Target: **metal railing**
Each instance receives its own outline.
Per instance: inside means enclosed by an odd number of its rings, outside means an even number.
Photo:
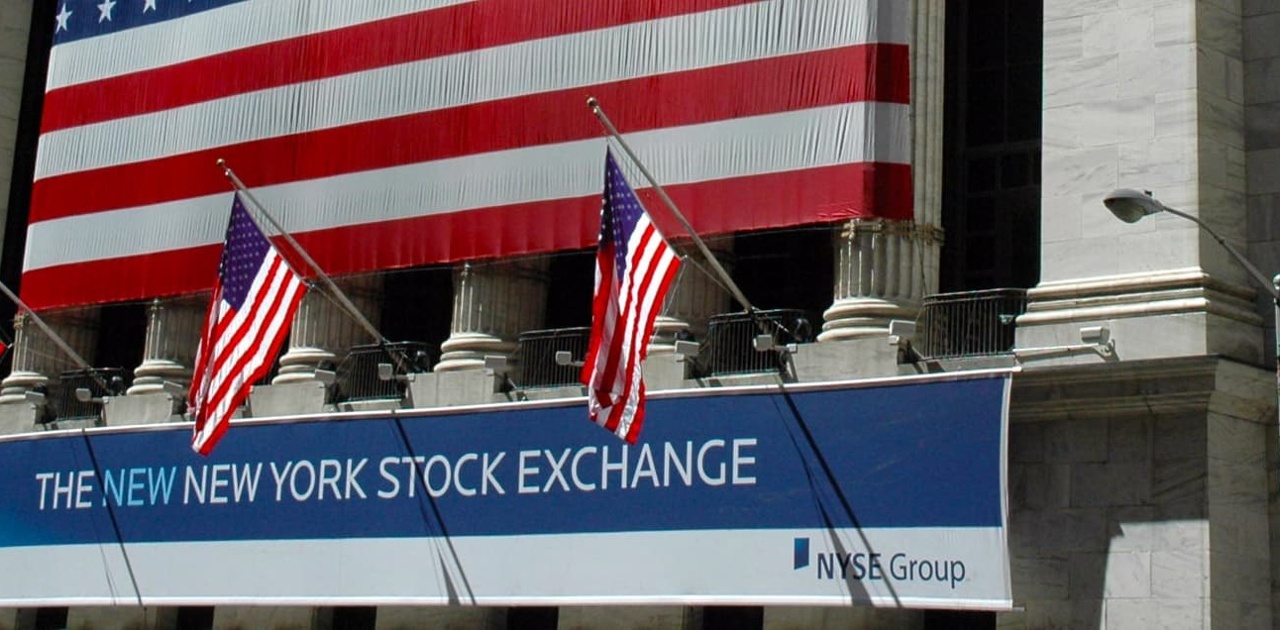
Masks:
[[[411,372],[429,372],[433,364],[433,355],[430,345],[422,342],[392,342],[384,345],[374,344],[353,346],[337,368],[336,378],[337,390],[334,398],[339,402],[352,402],[372,400],[403,399],[407,383],[401,377]],[[379,364],[390,364],[392,378],[385,380],[379,375]]]
[[[520,386],[524,388],[561,386],[578,384],[580,380],[581,364],[588,349],[591,329],[587,327],[568,328],[528,331],[518,335],[519,347],[517,357],[521,372]],[[570,362],[566,365],[559,365],[556,360],[556,352],[569,352]]]
[[[1026,311],[1027,299],[1025,289],[993,289],[988,290],[938,294],[925,297],[917,322],[917,335],[913,345],[923,358],[934,359],[989,356],[1012,352],[1015,341],[1015,318]]]
[[[705,376],[782,371],[784,367],[781,353],[757,350],[754,341],[758,335],[764,334],[754,319],[745,313],[731,313],[713,316],[709,320],[707,333],[701,348],[698,362],[700,375]],[[808,343],[812,341],[812,328],[803,310],[795,309],[776,309],[756,311],[756,316],[764,321],[776,347],[796,343]]]
[[[53,416],[49,420],[77,421],[90,420],[95,422],[100,421],[102,409],[101,397],[123,395],[128,386],[126,371],[122,368],[100,368],[91,370],[81,369],[62,372],[51,400]],[[77,389],[88,389],[91,400],[80,400],[76,393]]]

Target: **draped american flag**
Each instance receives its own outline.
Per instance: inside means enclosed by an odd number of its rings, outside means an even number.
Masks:
[[[582,382],[588,386],[588,405],[590,417],[598,424],[630,443],[636,442],[643,423],[645,387],[641,371],[656,318],[660,313],[668,290],[680,267],[680,259],[668,245],[650,219],[611,154],[607,151],[605,163],[605,183],[600,220],[592,327],[589,349],[581,374]]]
[[[289,331],[291,321],[304,294],[305,286],[262,232],[236,194],[234,199],[213,296],[198,349],[193,378],[188,395],[189,415],[195,421],[191,448],[202,455],[209,454],[226,430],[231,416],[247,397],[252,384],[268,372],[279,348]]]
[[[21,297],[36,310],[207,291],[217,265],[227,184],[214,162],[222,157],[328,273],[335,275],[590,247],[595,243],[599,193],[599,125],[583,105],[588,94],[597,98],[702,235],[865,217],[912,218],[909,118],[911,2],[895,0],[51,0],[58,10],[46,85]]]

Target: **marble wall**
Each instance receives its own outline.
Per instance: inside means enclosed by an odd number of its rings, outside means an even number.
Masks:
[[[1123,224],[1106,210],[1101,201],[1115,187],[1151,190],[1165,204],[1196,216],[1240,250],[1246,249],[1245,91],[1241,2],[1237,0],[1045,0],[1044,17],[1043,168],[1041,284],[1031,291],[1028,314],[1019,320],[1019,347],[1077,342],[1080,326],[1100,323],[1112,326],[1122,359],[1221,354],[1254,364],[1264,362],[1262,321],[1255,298],[1258,285],[1223,247],[1192,222],[1172,215],[1152,215],[1135,224]]]
[[[0,240],[4,234],[4,219],[7,215],[9,195],[24,74],[29,25],[33,3],[29,0],[0,0]]]
[[[1270,0],[1243,0],[1244,107],[1245,127],[1244,147],[1246,163],[1247,221],[1249,256],[1264,273],[1280,272],[1280,35],[1280,4]],[[1274,326],[1269,314],[1273,305],[1265,295],[1258,300],[1265,321]],[[1270,336],[1267,348],[1274,348],[1274,336]]]

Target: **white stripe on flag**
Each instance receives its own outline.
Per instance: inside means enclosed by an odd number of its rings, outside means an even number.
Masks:
[[[846,0],[815,0],[784,5],[761,3],[531,41],[252,92],[158,112],[41,134],[35,179],[299,133],[513,97],[853,45],[875,43],[864,5]],[[795,27],[785,37],[755,38],[778,20],[779,12]],[[602,55],[599,51],[632,49],[643,40],[645,55]],[[405,89],[414,86],[437,86],[431,90]],[[298,103],[312,103],[304,112],[298,111]]]
[[[583,197],[598,193],[599,139],[482,154],[254,189],[287,230],[294,233],[534,201]],[[628,134],[628,140],[666,186],[859,162],[909,163],[911,149],[907,144],[873,142],[876,133],[905,134],[909,124],[908,106],[882,103],[855,103]],[[24,269],[31,270],[65,264],[187,248],[220,242],[225,225],[218,220],[225,207],[224,193],[149,206],[42,221],[30,226]]]

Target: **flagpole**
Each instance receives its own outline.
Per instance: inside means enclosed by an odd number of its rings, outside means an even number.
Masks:
[[[746,313],[750,315],[756,310],[714,255],[655,178],[639,159],[618,131],[595,98],[590,96],[587,100],[587,105],[612,137],[618,142],[633,164],[635,164],[660,198],[689,234],[702,254],[709,262],[714,270],[739,303],[743,305]]]
[[[326,286],[343,309],[347,311],[357,322],[364,329],[384,347],[390,342],[381,333],[364,315],[309,254],[275,219],[248,189],[223,159],[218,159],[216,165],[223,169],[224,174],[237,190],[248,198],[258,211],[287,242]]]

